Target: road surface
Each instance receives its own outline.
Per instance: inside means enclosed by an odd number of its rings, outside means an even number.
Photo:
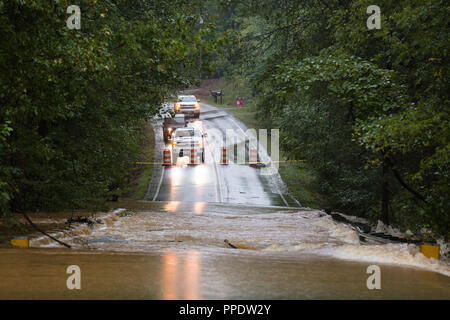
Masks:
[[[234,144],[226,142],[227,130],[233,130],[236,134],[236,140],[246,151],[246,160],[248,160],[248,144],[245,145],[246,136],[245,132],[247,128],[235,118],[221,109],[202,103],[200,120],[205,131],[209,134],[206,139],[205,154],[205,164],[190,166],[174,166],[166,167],[158,173],[161,177],[156,176],[146,197],[147,200],[166,201],[199,201],[266,206],[287,206],[300,207],[299,203],[288,194],[285,194],[286,189],[277,173],[270,175],[261,174],[260,170],[241,163],[237,161],[237,150],[234,152]],[[236,156],[228,155],[231,160],[236,160],[237,164],[220,165],[221,148],[225,146]],[[157,131],[157,145],[156,150],[162,150],[165,146]]]

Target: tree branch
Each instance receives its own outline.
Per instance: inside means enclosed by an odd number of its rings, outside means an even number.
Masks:
[[[394,175],[400,184],[407,190],[417,198],[426,203],[428,203],[424,197],[419,193],[411,187],[407,185],[403,179],[400,174],[397,170],[393,168],[393,164],[391,160],[388,158],[386,158],[386,163],[387,163],[394,174]]]
[[[68,248],[71,248],[71,246],[57,239],[45,232],[35,225],[27,215],[23,212],[21,212],[19,211],[33,228],[34,228],[38,231],[51,239]]]

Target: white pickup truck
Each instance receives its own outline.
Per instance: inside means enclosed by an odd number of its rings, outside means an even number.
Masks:
[[[178,157],[189,157],[189,163],[191,158],[191,149],[195,149],[194,157],[195,159],[195,163],[204,162],[205,158],[205,143],[204,139],[206,135],[199,127],[194,126],[190,127],[179,128],[175,131],[172,136],[172,158],[175,164],[177,161]]]
[[[193,95],[182,95],[178,96],[176,104],[175,102],[175,107],[174,109],[176,113],[181,113],[185,114],[186,118],[194,118],[198,119],[200,116],[200,107],[199,100]]]

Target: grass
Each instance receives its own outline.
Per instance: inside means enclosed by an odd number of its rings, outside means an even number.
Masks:
[[[253,129],[258,130],[260,129],[260,125],[255,116],[256,112],[254,107],[252,106],[246,106],[242,107],[229,107],[225,108],[226,110],[232,114],[239,120],[244,123],[247,127]]]
[[[260,129],[260,125],[257,120],[255,116],[256,114],[256,110],[254,105],[250,99],[246,99],[244,106],[240,107],[236,107],[236,98],[239,94],[233,94],[233,86],[222,80],[223,87],[214,88],[213,90],[223,90],[224,95],[222,98],[222,103],[220,103],[220,97],[218,97],[218,103],[214,102],[214,98],[210,96],[204,99],[206,103],[218,107],[223,108],[232,114],[238,119],[244,123],[249,128],[256,129],[256,130]]]
[[[279,168],[279,174],[287,186],[289,191],[295,198],[299,200],[302,206],[313,208],[321,208],[326,206],[326,199],[318,192],[314,186],[315,179],[307,163],[301,162],[281,162]]]
[[[152,175],[153,165],[139,165],[134,169],[133,168],[128,179],[128,184],[126,188],[126,198],[137,200],[142,200],[147,192],[148,185],[150,181]],[[144,129],[145,137],[143,147],[143,152],[141,160],[143,162],[152,162],[154,155],[155,140],[154,133],[152,126],[148,123],[144,124]]]
[[[325,207],[327,202],[325,197],[319,192],[315,186],[315,178],[313,173],[306,162],[281,162],[279,166],[279,174],[287,186],[289,193],[293,195],[303,206],[313,208],[320,208]],[[223,108],[232,114],[249,128],[259,130],[261,127],[256,118],[256,108],[254,104],[250,102],[242,107],[235,107],[235,96],[239,95],[233,93],[233,86],[229,84],[226,80],[221,80],[222,87],[212,89],[217,90],[222,89],[225,94],[223,98],[223,104],[215,103],[213,97],[209,97],[204,99],[206,103]],[[282,161],[288,157],[281,152],[280,156]],[[270,143],[268,143],[268,152],[270,152]],[[217,99],[220,103],[220,98]],[[246,90],[240,90],[241,92]]]

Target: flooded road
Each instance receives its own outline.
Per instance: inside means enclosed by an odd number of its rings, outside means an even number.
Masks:
[[[38,236],[32,239],[29,249],[0,248],[0,299],[450,299],[450,267],[447,262],[424,258],[416,245],[361,243],[357,232],[347,225],[333,221],[331,217],[320,211],[303,208],[287,193],[278,175],[262,175],[260,170],[246,165],[218,165],[213,161],[224,142],[209,137],[205,164],[194,166],[175,166],[164,168],[156,165],[145,201],[118,201],[114,211],[100,217],[100,222],[89,227],[85,224],[75,225],[70,232],[55,234],[58,238],[74,247],[70,250],[62,248],[47,238]],[[213,107],[203,105],[206,111],[215,111],[202,116],[205,128],[236,128],[239,124],[228,116],[216,112]],[[78,265],[81,271],[81,290],[69,290],[66,285],[67,266]],[[381,290],[369,290],[367,285],[369,265],[379,265],[381,273]]]
[[[132,209],[114,218],[103,218],[103,224],[94,227],[87,233],[83,228],[63,240],[75,246],[72,250],[62,249],[43,238],[32,242],[33,249],[0,249],[0,273],[3,279],[0,283],[0,298],[7,299],[246,299],[450,299],[450,267],[422,258],[415,248],[402,245],[389,246],[361,245],[355,232],[347,226],[335,222],[320,211],[291,209],[279,207],[260,207],[190,202],[121,202],[119,203]],[[377,264],[381,270],[381,290],[369,290],[366,285],[368,265]],[[81,290],[68,290],[66,268],[70,265],[78,265],[81,270]],[[231,248],[224,243],[225,238],[239,249]]]
[[[45,249],[19,250],[0,251],[3,258],[0,262],[0,268],[3,278],[0,284],[0,299],[7,299],[449,299],[449,278],[436,273],[408,268],[401,268],[381,265],[382,275],[382,290],[368,290],[366,286],[366,264],[311,255],[297,255],[281,254],[261,255],[255,252],[218,250],[214,251],[193,249],[184,251],[169,249],[160,252],[131,254],[108,252],[65,251],[60,249]],[[66,267],[75,264],[81,268],[81,290],[68,290],[66,286]]]

